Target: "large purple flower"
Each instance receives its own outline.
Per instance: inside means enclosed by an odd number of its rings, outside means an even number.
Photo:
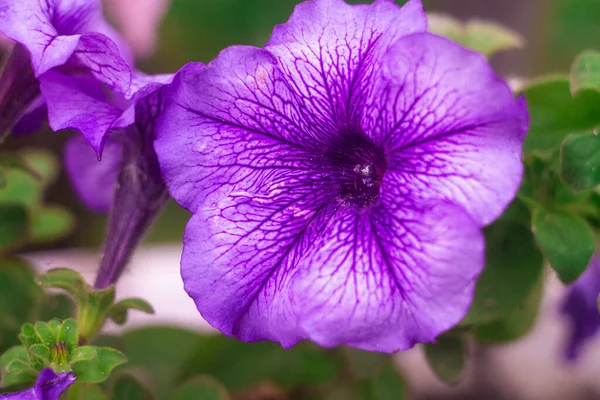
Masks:
[[[58,71],[49,71],[41,79],[41,87],[48,102],[48,115],[51,128],[55,130],[71,129],[81,133],[83,137],[74,137],[67,145],[65,154],[67,170],[80,197],[93,210],[104,212],[112,207],[106,242],[96,286],[101,289],[116,282],[137,245],[167,200],[168,195],[153,147],[155,135],[155,120],[163,109],[163,88],[172,81],[172,75],[147,76],[141,73],[134,74],[131,88],[125,96],[113,91],[107,91],[100,82],[84,77],[66,75]]]
[[[592,259],[587,269],[569,289],[562,305],[562,312],[569,322],[569,334],[565,348],[565,359],[569,361],[574,361],[578,358],[583,346],[600,331],[600,313],[598,309],[598,298],[600,294],[600,254],[596,254]]]
[[[56,374],[50,369],[45,369],[40,372],[34,387],[24,391],[14,393],[0,394],[0,400],[59,400],[62,393],[64,391],[75,382],[76,377],[72,372]]]
[[[189,64],[175,78],[170,99],[158,124],[156,148],[169,191],[180,204],[194,213],[186,230],[181,268],[185,287],[205,319],[225,334],[247,341],[270,339],[288,347],[306,338],[325,346],[345,344],[369,350],[395,352],[432,339],[462,319],[472,300],[474,285],[484,263],[484,240],[480,228],[497,218],[517,192],[522,172],[521,147],[528,123],[524,100],[516,100],[507,85],[495,75],[483,57],[442,38],[426,33],[426,18],[419,0],[400,8],[391,0],[377,0],[371,5],[349,5],[341,0],[318,0],[300,3],[288,23],[277,27],[264,50],[251,47],[230,47],[208,66]]]
[[[59,68],[67,73],[87,74],[104,83],[114,90],[124,93],[128,91],[131,83],[131,71],[128,65],[130,55],[125,44],[103,18],[100,0],[4,0],[0,5],[0,33],[17,42],[0,80],[0,132],[7,133],[27,111],[36,111],[32,107],[37,100],[40,106],[43,102],[38,101],[41,94],[38,79],[48,71],[55,68]]]

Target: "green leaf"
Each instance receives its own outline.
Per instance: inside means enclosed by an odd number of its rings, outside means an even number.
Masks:
[[[364,384],[364,395],[362,398],[366,400],[402,400],[404,397],[404,384],[398,372],[391,366],[389,366],[376,377],[369,380]]]
[[[44,294],[42,290],[35,282],[35,276],[31,267],[26,263],[18,259],[11,258],[9,259],[0,259],[0,353],[7,348],[20,344],[19,337],[22,325],[37,318]]]
[[[72,298],[65,294],[47,294],[44,299],[42,311],[39,320],[47,320],[53,318],[57,318],[61,320],[64,320],[74,316],[74,306]]]
[[[577,191],[591,189],[600,184],[600,138],[596,129],[592,132],[578,135],[569,135],[563,142],[561,148],[561,177],[568,186]]]
[[[134,377],[128,374],[124,374],[118,377],[112,388],[111,396],[111,400],[151,400],[155,399],[154,395]],[[203,399],[199,394],[196,399]]]
[[[524,149],[525,153],[535,150],[550,150],[558,148],[566,136],[575,132],[582,132],[600,126],[600,93],[589,91],[581,91],[574,98],[571,94],[569,80],[565,78],[554,78],[527,87],[524,92],[526,98],[531,121],[530,128],[524,143]]]
[[[24,346],[17,346],[11,348],[0,356],[0,368],[2,379],[0,387],[6,387],[19,384],[36,381],[37,373],[34,369],[30,368],[21,369],[19,373],[9,373],[7,370],[9,365],[12,365],[10,370],[14,371],[18,366],[23,364],[28,366],[29,362],[29,358],[27,350]],[[16,360],[19,363],[13,365]]]
[[[47,346],[40,344],[35,344],[30,347],[29,350],[32,354],[45,362],[49,363],[50,350]]]
[[[347,347],[343,347],[342,349],[346,364],[351,374],[357,379],[362,379],[371,378],[377,376],[384,368],[392,363],[391,357],[387,354],[365,351]]]
[[[200,376],[191,379],[180,387],[177,390],[171,398],[173,400],[226,400],[231,399],[224,386],[215,379],[208,376]]]
[[[22,326],[21,331],[19,338],[23,345],[29,348],[33,345],[39,343],[39,338],[33,325],[29,323],[27,323]]]
[[[542,274],[543,268],[543,258],[537,248],[531,231],[520,223],[503,218],[484,230],[487,242],[486,255],[486,266],[476,286],[474,299],[468,314],[460,325],[473,325],[493,321],[506,315],[519,306],[529,294]]]
[[[245,343],[219,335],[203,335],[186,330],[162,327],[151,327],[128,332],[123,337],[126,354],[130,361],[128,367],[145,369],[151,374],[154,385],[153,391],[158,398],[168,398],[169,394],[184,381],[198,375],[212,375],[234,393],[255,386],[257,382],[271,381],[285,389],[290,389],[297,386],[317,386],[329,383],[338,376],[342,367],[342,357],[333,357],[325,351],[312,344],[304,342],[288,350],[282,349],[280,345],[268,342]]]
[[[32,217],[30,239],[35,242],[42,243],[50,242],[58,240],[66,236],[71,233],[75,226],[75,217],[66,209],[59,206],[49,206],[36,210]]]
[[[50,152],[37,150],[28,150],[20,152],[26,163],[32,171],[36,171],[34,176],[29,170],[25,170],[21,167],[5,168],[7,180],[7,184],[0,192],[0,202],[7,203],[12,203],[26,206],[33,209],[38,208],[42,202],[44,188],[48,185],[56,178],[58,171],[58,163],[54,156]]]
[[[9,349],[0,356],[0,368],[6,367],[11,361],[16,360],[20,360],[28,363],[29,358],[27,349],[23,346],[16,346]]]
[[[89,292],[87,301],[81,304],[81,308],[78,321],[79,333],[82,340],[88,341],[96,335],[104,323],[105,323],[107,314],[114,301],[115,295],[115,290],[114,286],[110,286],[109,288],[101,290],[94,290]]]
[[[436,338],[436,343],[428,343],[424,345],[424,351],[427,360],[432,369],[441,380],[449,384],[456,384],[460,379],[464,369],[467,349],[463,338],[452,334],[446,334]]]
[[[510,313],[504,317],[486,324],[478,325],[474,327],[473,332],[474,337],[480,342],[487,343],[499,343],[513,341],[527,334],[534,325],[536,321],[542,295],[542,291],[544,280],[540,279],[523,303]]]
[[[148,314],[153,314],[154,310],[150,304],[142,299],[134,298],[125,299],[120,301],[112,306],[109,311],[109,316],[116,324],[122,325],[126,322],[127,318],[128,311],[132,309],[141,311]]]
[[[103,347],[95,347],[97,355],[91,359],[77,362],[72,364],[73,371],[80,382],[89,383],[99,383],[105,381],[109,377],[112,370],[118,366],[127,362],[126,356],[117,350]]]
[[[81,361],[86,361],[92,359],[98,355],[97,347],[93,346],[81,346],[74,349],[70,356],[69,363],[74,364]]]
[[[572,93],[575,94],[582,90],[593,90],[600,91],[600,52],[592,50],[588,50],[579,54],[572,65],[570,75]]]
[[[66,343],[67,351],[70,353],[74,351],[78,344],[78,332],[77,325],[74,319],[68,319],[63,321],[60,327],[58,335],[58,343]]]
[[[38,277],[38,281],[41,286],[47,288],[51,288],[62,289],[76,297],[80,301],[87,301],[89,287],[78,272],[68,269],[61,268],[59,269],[54,269],[49,271],[44,275]]]
[[[21,154],[9,153],[0,153],[0,166],[3,169],[16,169],[21,171],[26,172],[35,177],[41,180],[42,176],[34,169],[30,166],[25,158]]]
[[[76,382],[67,390],[64,396],[66,400],[109,400],[102,390],[100,386],[93,384],[88,384]]]
[[[50,348],[57,343],[57,336],[49,324],[42,322],[38,322],[34,325],[38,339],[38,343],[43,344],[49,348]]]
[[[57,343],[60,342],[58,339],[60,328],[62,323],[63,322],[55,318],[52,318],[48,323],[48,325],[56,338],[57,338]]]
[[[23,243],[27,237],[29,226],[28,228],[29,222],[27,210],[23,206],[15,204],[0,204],[0,252],[17,247]]]
[[[14,360],[10,362],[9,362],[7,366],[6,367],[6,373],[9,374],[17,375],[26,372],[31,369],[29,362],[27,362],[20,360]]]
[[[592,229],[584,219],[578,216],[562,212],[552,212],[542,209],[534,210],[532,221],[532,227],[537,241],[544,255],[563,283],[568,284],[576,280],[586,268],[595,250],[594,238]]]
[[[474,19],[469,21],[465,24],[454,18],[448,15],[428,13],[429,29],[433,33],[444,36],[469,48],[482,53],[488,57],[500,51],[523,47],[524,43],[524,38],[517,33],[499,24],[489,21]]]

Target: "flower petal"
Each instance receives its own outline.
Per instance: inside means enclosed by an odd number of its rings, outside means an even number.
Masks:
[[[115,140],[108,139],[104,148],[103,157],[99,162],[94,151],[85,138],[76,133],[67,143],[65,147],[65,164],[66,170],[77,194],[84,204],[93,211],[100,213],[107,213],[111,207],[119,169],[121,163],[122,153],[121,145]]]
[[[21,117],[17,123],[13,126],[12,133],[17,136],[30,134],[40,131],[47,119],[48,112],[45,100],[40,96],[29,108],[26,114]]]
[[[524,99],[516,100],[508,86],[494,74],[483,56],[465,49],[443,38],[426,33],[403,37],[389,49],[385,57],[385,67],[376,79],[363,114],[362,128],[389,153],[389,170],[393,171],[397,183],[413,195],[423,199],[440,198],[462,205],[480,223],[487,224],[497,218],[515,195],[520,183],[522,173],[521,150],[528,124],[528,118]]]
[[[332,133],[314,127],[310,115],[304,113],[286,84],[281,78],[275,62],[269,53],[255,48],[235,46],[225,50],[210,65],[190,64],[179,72],[173,84],[169,102],[158,125],[156,148],[171,195],[184,207],[193,211],[203,199],[206,191],[201,188],[214,184],[200,177],[216,175],[210,172],[220,167],[214,163],[217,154],[222,157],[221,164],[230,166],[230,177],[221,177],[219,183],[227,186],[227,182],[239,180],[246,172],[235,173],[235,168],[256,162],[255,152],[268,153],[276,156],[278,152],[288,148],[295,152],[308,154],[309,150],[320,152],[325,141],[330,140]],[[243,159],[247,150],[249,159]]]
[[[86,77],[76,77],[65,75],[57,71],[49,71],[40,78],[40,85],[42,93],[47,101],[48,111],[48,117],[51,128],[55,131],[66,129],[73,129],[81,132],[96,152],[101,154],[106,136],[112,128],[114,123],[120,116],[122,111],[119,107],[110,104],[99,82],[92,78]]]
[[[74,52],[74,57],[70,59],[69,67],[78,67],[83,66],[97,79],[115,91],[122,94],[127,93],[130,87],[132,79],[132,74],[131,69],[126,60],[121,56],[119,48],[110,38],[100,33],[86,33],[81,36],[77,47]]]
[[[9,0],[0,5],[0,32],[7,37],[20,43],[28,49],[34,70],[37,77],[51,69],[68,63],[89,68],[98,78],[110,86],[123,92],[128,90],[131,78],[131,72],[127,64],[121,57],[118,48],[108,37],[94,31],[96,27],[105,26],[100,2],[95,0]]]
[[[280,69],[295,93],[317,118],[318,123],[325,127],[342,128],[355,125],[356,114],[363,104],[363,94],[369,86],[370,78],[380,66],[379,58],[391,43],[404,35],[427,31],[427,20],[420,0],[411,0],[402,9],[392,0],[377,0],[373,5],[348,5],[344,0],[316,0],[299,3],[288,22],[275,28],[271,40],[265,47],[278,61]]]
[[[367,213],[349,209],[341,210],[298,264],[299,272],[293,283],[293,301],[305,337],[327,347],[344,344],[370,351],[393,352],[409,349],[417,342],[432,342],[436,336],[449,329],[463,318],[471,304],[475,282],[484,265],[484,239],[476,223],[459,207],[449,204],[440,204],[426,208],[398,203],[397,199],[391,199],[393,203],[379,206]]]
[[[56,374],[49,367],[41,371],[37,378],[35,386],[27,390],[14,393],[0,394],[0,400],[58,400],[64,391],[75,382],[76,376],[71,372]]]
[[[569,289],[563,302],[561,310],[563,314],[569,321],[570,328],[567,345],[565,347],[565,359],[569,361],[575,361],[579,356],[584,345],[600,331],[600,312],[598,309],[598,298],[600,295],[600,254],[596,254],[591,260],[587,269]]]

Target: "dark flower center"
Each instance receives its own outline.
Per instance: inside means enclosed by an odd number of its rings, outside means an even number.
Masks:
[[[350,132],[341,135],[328,146],[326,157],[328,163],[333,173],[333,177],[339,188],[339,196],[344,203],[362,208],[370,206],[378,200],[382,180],[387,168],[387,164],[383,151],[362,133]]]

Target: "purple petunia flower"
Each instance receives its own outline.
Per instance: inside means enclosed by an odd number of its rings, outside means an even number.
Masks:
[[[102,288],[107,287],[118,279],[135,248],[168,199],[168,195],[153,147],[155,132],[155,121],[163,107],[163,88],[172,81],[172,75],[147,76],[141,73],[134,74],[131,88],[125,96],[106,90],[100,82],[80,77],[69,76],[57,71],[48,71],[41,80],[41,87],[48,102],[48,116],[50,125],[53,130],[71,129],[80,132],[84,137],[74,137],[67,145],[65,154],[67,170],[82,200],[92,209],[102,212],[112,207],[104,253],[95,287]],[[103,157],[100,162],[96,156]]]
[[[586,270],[577,281],[570,286],[563,302],[561,310],[563,314],[569,321],[570,328],[567,345],[565,347],[565,359],[568,361],[575,361],[579,356],[581,349],[587,341],[594,337],[600,330],[600,313],[598,309],[598,298],[600,294],[600,254],[595,254]]]
[[[57,68],[68,74],[85,74],[91,76],[115,90],[124,93],[128,91],[131,83],[131,71],[128,65],[131,56],[125,44],[103,18],[100,0],[4,0],[0,6],[0,33],[17,42],[0,79],[0,132],[6,134],[27,112],[33,112],[32,118],[39,122],[39,111],[43,104],[43,89],[40,93],[39,80],[46,72]]]
[[[76,376],[71,372],[56,374],[50,369],[43,369],[40,373],[37,379],[35,386],[27,390],[15,393],[0,394],[0,400],[58,400],[61,394],[76,381]]]
[[[391,352],[406,349],[418,342],[428,342],[461,320],[472,302],[474,286],[484,264],[484,239],[480,228],[498,217],[517,192],[522,174],[521,147],[529,121],[523,99],[516,100],[507,85],[495,75],[483,57],[445,39],[426,32],[427,22],[420,0],[410,0],[402,9],[392,0],[377,0],[371,5],[349,5],[341,0],[317,0],[300,3],[288,23],[278,26],[264,49],[238,46],[225,49],[210,65],[188,64],[174,80],[171,97],[158,124],[155,146],[171,196],[194,214],[186,229],[181,267],[185,288],[206,320],[225,334],[247,341],[274,340],[287,347],[307,338],[325,347],[345,344],[368,350]]]

